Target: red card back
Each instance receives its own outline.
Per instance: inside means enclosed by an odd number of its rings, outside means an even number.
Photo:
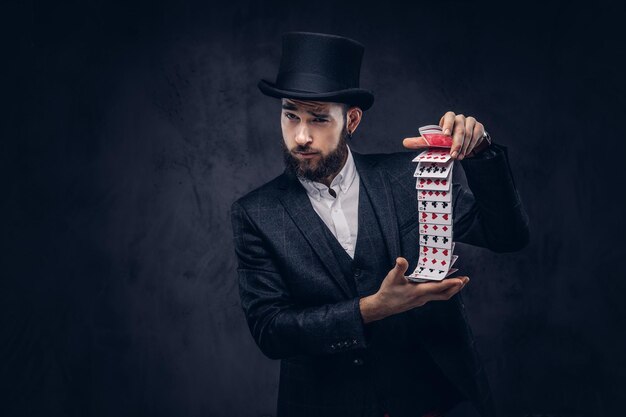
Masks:
[[[439,133],[424,133],[422,136],[431,148],[432,147],[451,148],[452,144],[452,136],[446,135]]]

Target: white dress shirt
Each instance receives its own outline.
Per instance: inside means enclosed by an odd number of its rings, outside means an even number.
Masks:
[[[305,188],[314,209],[349,255],[353,259],[356,244],[358,227],[358,208],[360,180],[350,148],[348,146],[348,157],[343,167],[330,184],[331,188],[337,196],[333,196],[326,185],[300,177],[297,178]]]

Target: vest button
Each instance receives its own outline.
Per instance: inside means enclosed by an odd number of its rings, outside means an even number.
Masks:
[[[355,268],[354,271],[354,276],[357,277],[361,276],[362,272],[362,270],[358,268]]]
[[[364,362],[363,359],[357,357],[353,359],[352,364],[356,366],[360,366],[363,365]]]

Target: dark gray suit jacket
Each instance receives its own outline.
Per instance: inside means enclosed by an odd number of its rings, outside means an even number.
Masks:
[[[235,247],[238,260],[238,275],[241,304],[252,335],[260,349],[270,359],[282,359],[278,403],[286,402],[312,406],[343,391],[341,385],[351,384],[346,388],[358,391],[359,371],[353,365],[371,347],[368,329],[372,323],[364,325],[360,314],[359,297],[352,293],[322,232],[322,227],[304,189],[294,176],[284,173],[234,202],[231,208]],[[528,218],[516,189],[509,165],[506,147],[495,143],[483,156],[457,161],[453,179],[454,241],[487,248],[496,252],[510,252],[523,248],[528,242]],[[396,257],[403,256],[409,261],[409,274],[416,267],[419,253],[417,203],[413,159],[420,151],[383,154],[362,154],[352,151],[354,159],[361,180],[371,196],[373,209],[380,220],[391,270]],[[493,415],[490,392],[460,297],[455,296],[447,301],[431,302],[402,314],[422,337],[427,350],[449,379],[454,382],[484,416]],[[343,395],[335,401],[348,410],[363,398]],[[469,189],[458,182],[458,163],[463,166]]]

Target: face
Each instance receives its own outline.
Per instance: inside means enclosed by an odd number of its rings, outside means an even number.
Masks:
[[[345,120],[350,118],[345,105],[338,103],[311,101],[304,101],[292,99],[282,99],[281,125],[283,137],[284,160],[287,168],[299,175],[317,182],[330,182],[343,166],[348,154],[346,139],[348,135],[348,125]]]

